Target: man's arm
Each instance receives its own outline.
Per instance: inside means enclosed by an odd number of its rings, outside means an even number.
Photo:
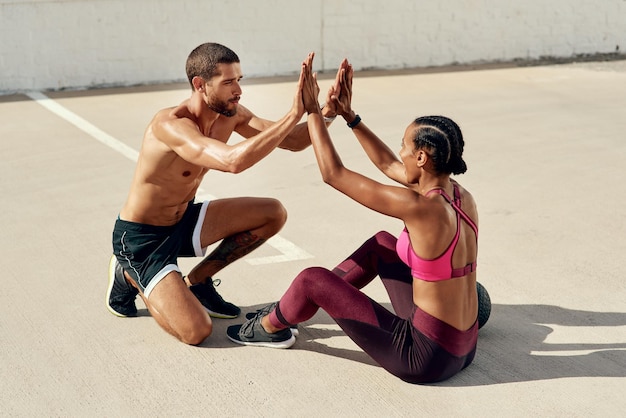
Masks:
[[[283,141],[279,144],[279,148],[294,151],[301,151],[311,145],[311,141],[307,122],[304,122],[297,125]],[[330,110],[328,106],[323,106],[322,113],[326,125],[328,128],[337,116],[335,112]]]
[[[305,149],[311,145],[311,142],[306,121],[296,125],[278,146],[278,148],[285,149],[291,151],[300,151]],[[243,124],[238,126],[235,130],[237,133],[246,138],[249,138],[262,132],[272,126],[273,122],[259,117],[253,114]],[[335,118],[336,114],[332,114],[328,106],[325,106],[321,113],[325,116],[326,124],[328,127]]]
[[[215,169],[226,172],[239,173],[249,168],[266,156],[285,139],[302,117],[304,111],[301,94],[302,82],[303,77],[301,73],[292,107],[286,115],[278,121],[268,126],[263,130],[234,145],[229,145],[217,139],[205,136],[199,129],[195,122],[187,117],[168,117],[161,121],[155,121],[153,128],[155,136],[167,145],[183,159],[193,164],[210,169]]]

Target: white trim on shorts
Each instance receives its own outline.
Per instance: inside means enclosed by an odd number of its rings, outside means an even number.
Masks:
[[[155,275],[153,277],[148,284],[143,293],[146,298],[149,298],[149,296],[154,287],[170,273],[173,271],[179,272],[182,276],[182,272],[176,264],[168,264],[163,268]]]
[[[201,247],[201,232],[209,202],[211,201],[205,200],[202,203],[196,223],[192,235],[192,244],[195,256],[199,257],[205,255],[207,247]],[[182,275],[182,272],[176,264],[169,264],[164,267],[156,274],[152,278],[146,287],[143,293],[146,298],[149,298],[149,296],[154,287],[170,273],[176,271]]]
[[[210,201],[206,200],[203,201],[193,233],[192,238],[192,243],[194,251],[196,257],[204,256],[206,252],[207,247],[201,247],[201,233],[207,210]]]

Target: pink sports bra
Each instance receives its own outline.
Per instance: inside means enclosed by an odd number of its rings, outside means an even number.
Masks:
[[[425,281],[441,281],[464,276],[476,270],[476,261],[468,264],[464,267],[456,269],[452,268],[452,257],[460,236],[460,222],[461,218],[470,225],[476,235],[476,239],[478,239],[478,230],[475,224],[461,208],[460,194],[457,185],[454,183],[454,202],[443,189],[434,189],[428,192],[426,196],[432,192],[438,193],[448,201],[456,212],[457,216],[457,231],[452,241],[444,253],[435,259],[424,259],[418,256],[414,251],[411,245],[410,238],[406,226],[402,231],[396,243],[396,251],[401,260],[411,268],[412,276]]]

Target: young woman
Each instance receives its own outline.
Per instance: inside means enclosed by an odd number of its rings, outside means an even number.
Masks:
[[[388,232],[378,232],[332,271],[319,267],[306,269],[296,277],[280,301],[261,310],[245,324],[228,327],[229,338],[241,344],[288,348],[295,340],[289,327],[310,319],[321,307],[335,320],[347,335],[387,371],[408,382],[423,383],[445,380],[469,365],[475,356],[479,324],[476,274],[478,213],[472,195],[449,176],[466,172],[466,165],[462,157],[464,142],[461,131],[455,122],[443,116],[425,116],[411,121],[404,131],[399,158],[372,132],[351,108],[352,68],[349,64],[341,76],[340,88],[335,87],[333,99],[337,112],[346,121],[370,159],[387,176],[401,186],[385,185],[346,168],[335,150],[319,109],[317,80],[311,69],[313,55],[303,65],[305,73],[303,96],[311,139],[323,180],[334,188],[370,209],[402,220],[405,226],[397,239]],[[395,313],[389,311],[359,290],[379,275],[388,293]]]

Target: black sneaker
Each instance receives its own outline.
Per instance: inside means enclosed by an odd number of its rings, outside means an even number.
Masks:
[[[123,270],[121,266],[114,255],[110,258],[109,269],[109,281],[106,296],[106,306],[111,313],[119,317],[123,317],[136,316],[137,310],[135,303],[136,296],[138,295],[138,290],[126,281]]]
[[[265,316],[269,314],[272,310],[274,310],[278,303],[279,302],[274,302],[254,312],[250,312],[245,315],[245,318],[248,320],[252,319],[256,316],[258,315]],[[299,336],[299,331],[298,326],[297,324],[290,327],[291,331],[294,336]]]
[[[195,284],[189,287],[189,288],[201,303],[210,316],[218,318],[229,319],[236,318],[241,312],[240,308],[233,304],[225,301],[223,299],[216,291],[214,285],[214,281],[210,278],[208,278],[206,283]],[[215,285],[219,285],[220,281],[215,279]]]
[[[479,329],[483,327],[487,322],[490,316],[491,310],[491,302],[490,297],[486,289],[483,285],[478,282],[476,284],[477,288],[478,300],[478,317]]]
[[[237,325],[229,326],[227,330],[227,335],[230,340],[236,343],[244,345],[258,346],[274,348],[288,348],[292,346],[296,340],[289,328],[284,329],[274,333],[270,333],[266,332],[261,323],[261,319],[264,315],[255,315],[255,317],[247,321],[241,325]]]

